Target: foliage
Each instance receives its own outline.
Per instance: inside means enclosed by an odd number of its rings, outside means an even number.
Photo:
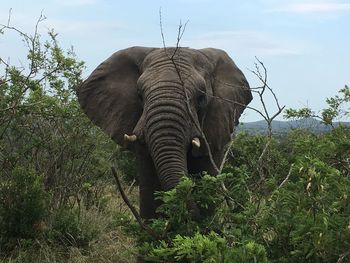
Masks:
[[[350,116],[350,89],[346,84],[345,87],[339,90],[339,95],[326,99],[326,104],[327,102],[328,107],[322,110],[319,116],[309,108],[307,107],[299,109],[285,109],[285,118],[302,118],[315,117],[320,119],[324,124],[331,125],[338,119],[343,119]]]
[[[156,262],[348,262],[350,257],[350,128],[341,126],[334,128],[330,133],[317,135],[303,130],[294,130],[282,138],[260,135],[253,136],[243,133],[237,135],[221,175],[214,177],[204,174],[183,179],[175,189],[157,194],[162,203],[158,211],[163,216],[148,223],[158,238],[142,230],[131,217],[128,209],[114,191],[108,171],[112,162],[116,162],[126,181],[132,184],[127,191],[131,201],[137,200],[137,195],[132,187],[136,170],[132,156],[122,151],[84,116],[75,97],[75,88],[82,80],[83,63],[76,58],[73,48],[65,52],[59,45],[56,32],[50,31],[47,37],[40,36],[36,29],[33,35],[28,35],[16,29],[28,50],[27,59],[19,66],[10,65],[1,57],[0,96],[0,256],[4,262],[133,262],[133,255],[137,254]],[[324,123],[331,123],[339,117],[348,116],[349,89],[346,85],[338,95],[327,100],[328,108],[320,113]],[[302,117],[314,115],[310,108],[286,112],[291,117]],[[196,203],[202,217],[194,219],[191,211]],[[4,26],[0,31],[5,35],[12,27]]]
[[[120,150],[115,152],[115,159],[117,160],[118,168],[121,171],[122,177],[127,183],[131,183],[135,182],[138,183],[138,179],[136,175],[137,173],[137,167],[135,158],[133,154],[129,151],[120,149]]]
[[[350,152],[350,127],[339,126],[327,134],[315,135],[303,130],[294,130],[285,137],[273,140],[270,144],[263,180],[261,177],[258,160],[265,145],[267,138],[263,136],[251,136],[243,133],[238,135],[232,150],[233,155],[228,161],[223,173],[214,178],[208,175],[200,177],[184,178],[175,189],[158,194],[163,203],[159,209],[162,217],[152,221],[150,225],[158,235],[157,239],[140,230],[136,231],[138,225],[128,226],[134,230],[130,232],[139,240],[138,253],[155,262],[335,262],[348,251],[350,244],[350,201],[350,166],[349,162]],[[198,220],[193,220],[187,207],[194,201],[205,216]],[[224,183],[226,190],[221,187]]]
[[[110,169],[110,162],[119,163],[120,152],[113,142],[89,120],[81,110],[74,91],[82,80],[82,73],[85,68],[84,63],[77,59],[73,47],[66,50],[62,49],[57,39],[57,33],[51,30],[43,36],[39,34],[40,23],[45,17],[40,15],[32,36],[9,24],[0,26],[2,40],[6,41],[7,34],[15,33],[20,37],[18,50],[25,48],[27,53],[26,58],[0,59],[0,238],[0,257],[4,259],[13,257],[20,262],[39,262],[37,258],[33,258],[26,250],[40,250],[44,254],[42,262],[46,262],[45,256],[52,258],[52,262],[68,262],[68,257],[61,257],[74,248],[78,250],[87,248],[89,243],[106,235],[104,231],[112,222],[110,213],[120,212],[117,207],[106,212],[106,207],[111,205],[111,178],[106,174]],[[52,247],[58,247],[57,255],[52,257],[47,254],[55,255]],[[20,65],[14,65],[9,62],[21,60]],[[125,163],[132,161],[120,158],[120,162]],[[114,228],[109,230],[122,234]]]
[[[47,209],[49,197],[47,192],[44,192],[42,178],[36,175],[33,170],[26,170],[20,167],[17,167],[12,170],[11,177],[1,181],[0,184],[0,245],[5,246],[5,244],[10,245],[15,238],[31,238],[36,236],[41,229],[41,225],[47,214]]]
[[[173,240],[172,246],[170,246],[163,241],[150,252],[148,259],[157,262],[168,262],[171,258],[175,259],[175,262],[201,262],[205,263],[228,262],[267,262],[266,253],[265,248],[261,245],[257,244],[253,241],[247,242],[234,248],[230,247],[226,239],[221,237],[216,232],[211,232],[207,234],[200,234],[197,232],[192,237],[186,236],[176,235]]]
[[[96,238],[101,231],[102,233],[101,226],[102,228],[101,220],[96,222],[96,218],[100,218],[98,214],[91,218],[90,215],[95,213],[87,213],[76,208],[71,209],[66,207],[61,207],[57,212],[56,210],[52,218],[53,221],[51,229],[48,234],[51,239],[55,240],[65,246],[87,247],[90,241]]]

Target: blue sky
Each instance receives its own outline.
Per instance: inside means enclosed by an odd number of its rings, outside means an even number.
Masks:
[[[36,20],[42,9],[47,19],[41,24],[40,31],[44,35],[48,28],[54,28],[59,34],[59,41],[64,48],[73,45],[79,58],[86,61],[87,68],[83,75],[86,76],[101,62],[117,50],[136,45],[161,47],[162,43],[159,24],[159,9],[162,8],[163,26],[166,44],[170,46],[176,43],[177,30],[180,20],[184,23],[189,20],[181,45],[196,48],[212,47],[224,49],[244,72],[252,87],[260,84],[252,73],[247,69],[254,69],[255,56],[263,61],[268,71],[268,82],[280,100],[280,104],[297,108],[308,106],[316,111],[325,107],[324,99],[333,95],[346,84],[350,86],[350,0],[248,0],[244,1],[232,0],[158,0],[154,1],[70,0],[1,0],[0,23],[7,23],[8,9],[12,8],[11,24],[31,33]],[[23,44],[11,35],[0,36],[0,56],[4,58],[11,57],[12,63],[21,60]],[[261,119],[254,112],[247,110],[242,121],[250,121]],[[273,106],[272,98],[266,98],[268,105]],[[250,105],[259,108],[258,99]],[[274,112],[274,106],[269,111]]]

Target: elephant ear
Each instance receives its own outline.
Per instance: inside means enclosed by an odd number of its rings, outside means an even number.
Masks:
[[[136,47],[125,49],[115,53],[96,68],[92,73],[82,84],[77,90],[78,100],[83,110],[91,120],[115,141],[120,145],[124,145],[124,134],[131,134],[142,113],[142,107],[138,99],[137,82],[140,75],[140,71],[141,65],[145,57],[154,49],[150,48]]]
[[[235,64],[225,51],[209,48],[201,50],[213,65],[213,69],[211,77],[211,83],[213,96],[210,100],[203,125],[203,130],[213,153],[218,153],[222,151],[230,141],[236,125],[237,127],[239,118],[246,107],[252,99],[252,96],[248,82],[240,69]]]

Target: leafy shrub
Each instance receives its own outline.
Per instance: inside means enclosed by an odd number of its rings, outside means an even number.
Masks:
[[[350,88],[346,85],[338,91],[338,95],[326,99],[327,107],[317,114],[309,108],[295,109],[289,109],[291,108],[285,110],[285,118],[303,118],[314,117],[320,119],[322,123],[327,125],[334,126],[335,121],[346,118],[350,116]]]
[[[128,183],[131,183],[136,182],[138,185],[137,170],[137,164],[134,155],[130,151],[119,148],[119,149],[120,150],[115,152],[115,158],[118,169],[121,172],[123,180]]]
[[[21,167],[17,167],[11,171],[13,172],[6,176],[2,176],[3,180],[0,183],[0,244],[4,244],[12,239],[17,239],[32,238],[42,231],[42,225],[48,214],[49,194],[44,191],[43,182],[43,178],[39,176],[32,170],[25,169]]]
[[[103,230],[104,225],[100,215],[96,212],[89,211],[89,213],[84,209],[62,207],[57,211],[56,211],[52,217],[52,222],[49,237],[55,240],[65,246],[87,247],[90,241],[94,240]]]
[[[137,225],[133,224],[128,226],[129,233],[132,233],[139,240],[138,253],[142,255],[148,260],[155,262],[248,262],[254,259],[258,262],[267,262],[267,254],[264,247],[248,237],[243,236],[239,224],[228,221],[232,215],[226,207],[221,204],[226,201],[220,187],[222,182],[231,182],[236,180],[234,174],[223,174],[216,177],[212,177],[206,174],[203,178],[191,179],[186,177],[180,182],[176,188],[166,192],[159,193],[159,197],[163,202],[158,211],[162,214],[162,217],[154,220],[149,224],[158,236],[157,238],[141,231],[136,231]],[[193,220],[187,206],[191,200],[195,200],[202,209],[212,208],[207,215],[198,221]],[[125,227],[125,220],[123,224]]]
[[[99,225],[89,226],[93,218],[81,216],[79,211],[90,209],[92,214],[97,206],[102,211],[106,204],[105,193],[111,181],[105,172],[110,171],[110,163],[117,158],[119,150],[111,140],[89,120],[81,110],[74,91],[82,80],[82,73],[85,67],[83,62],[77,59],[73,49],[64,50],[60,47],[55,31],[50,31],[43,38],[38,32],[43,17],[41,15],[33,35],[28,34],[15,27],[1,26],[0,35],[5,42],[8,30],[20,36],[18,49],[26,49],[26,57],[10,60],[0,57],[0,186],[1,190],[0,211],[0,238],[2,243],[6,243],[9,238],[13,239],[13,243],[20,247],[25,243],[21,238],[26,238],[26,242],[35,244],[38,239],[47,238],[58,244],[84,246],[98,234]],[[1,258],[11,253],[14,246],[1,246],[0,253]],[[12,65],[9,61],[22,61],[21,66]],[[37,235],[42,229],[45,235]]]
[[[149,255],[146,258],[155,262],[192,262],[215,263],[219,262],[228,263],[235,262],[239,263],[252,262],[259,262],[264,263],[268,262],[265,247],[252,241],[248,241],[246,244],[234,246],[234,248],[230,247],[226,239],[221,237],[216,232],[211,232],[208,234],[202,234],[196,233],[193,237],[177,235],[172,241],[172,246],[170,246],[164,241],[162,241],[151,250]]]
[[[153,220],[150,225],[155,232],[156,236],[140,230],[136,224],[132,224],[127,227],[138,241],[138,253],[155,262],[335,262],[347,253],[350,243],[350,231],[349,224],[350,204],[349,151],[348,144],[350,133],[350,127],[337,127],[328,134],[314,135],[304,131],[294,130],[284,138],[273,139],[265,160],[268,164],[262,178],[257,160],[261,157],[261,152],[267,140],[261,136],[252,137],[246,134],[239,134],[232,150],[234,156],[228,160],[223,173],[215,177],[205,175],[200,178],[184,178],[175,189],[159,194],[162,204],[158,211],[162,214],[161,218]],[[194,201],[206,216],[198,220],[193,220],[187,206]],[[124,220],[121,225],[131,224]]]

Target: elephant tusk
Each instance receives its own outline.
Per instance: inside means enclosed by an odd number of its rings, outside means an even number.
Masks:
[[[137,140],[137,136],[135,135],[130,135],[130,136],[126,134],[124,134],[124,140],[130,142],[135,142]]]
[[[196,137],[192,139],[192,145],[198,148],[200,148],[200,141],[198,137]]]

